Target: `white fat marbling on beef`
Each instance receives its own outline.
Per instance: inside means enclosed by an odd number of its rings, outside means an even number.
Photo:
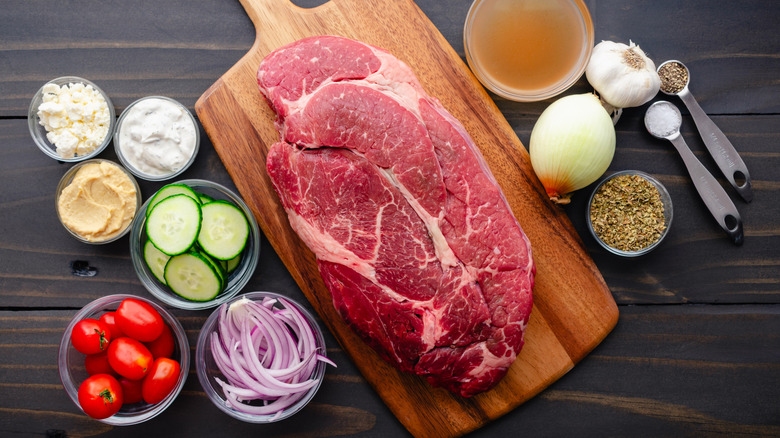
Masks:
[[[321,274],[343,319],[384,358],[401,370],[425,376],[430,383],[468,397],[493,387],[504,375],[524,343],[523,337],[532,306],[532,291],[535,269],[529,244],[478,149],[461,124],[424,90],[408,66],[383,49],[340,37],[323,36],[300,40],[268,55],[257,72],[260,89],[278,116],[276,122],[281,138],[268,152],[267,169],[293,228],[316,256]]]

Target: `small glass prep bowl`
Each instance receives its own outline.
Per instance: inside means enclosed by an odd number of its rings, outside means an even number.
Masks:
[[[474,0],[467,14],[464,26],[464,46],[467,63],[475,76],[490,91],[506,99],[521,102],[534,102],[551,98],[567,90],[580,79],[585,71],[593,49],[595,36],[593,22],[584,0],[567,0],[568,6],[572,8],[582,30],[580,52],[567,74],[554,83],[542,88],[522,90],[503,84],[492,75],[490,66],[484,64],[477,48],[478,44],[473,41],[474,34],[478,36],[478,16],[490,13],[490,8],[498,8],[497,2],[492,0]],[[526,4],[534,8],[540,5],[547,5],[550,0],[514,0],[512,7],[520,7]]]
[[[240,197],[222,185],[210,181],[195,179],[175,181],[174,184],[184,184],[192,188],[195,192],[207,195],[217,200],[226,200],[231,202],[241,209],[249,222],[249,237],[242,258],[237,268],[229,275],[227,287],[212,300],[199,302],[187,300],[171,290],[154,276],[145,262],[143,256],[143,247],[147,240],[145,231],[146,213],[150,201],[155,195],[150,196],[140,209],[133,223],[130,238],[130,250],[132,262],[137,275],[148,291],[158,299],[169,305],[188,310],[199,310],[215,307],[235,296],[247,284],[255,270],[259,259],[260,247],[260,231],[256,220],[249,208]]]
[[[588,229],[596,241],[605,249],[611,253],[625,257],[637,257],[649,253],[661,244],[668,234],[671,227],[673,212],[672,200],[665,186],[659,181],[647,173],[635,170],[626,170],[612,174],[601,181],[594,189],[589,199],[586,214],[586,218]],[[591,208],[595,195],[604,184],[613,179],[622,175],[636,175],[641,177],[648,181],[658,190],[664,209],[664,222],[665,228],[658,239],[653,244],[636,251],[625,251],[610,246],[599,237],[594,229],[591,219]]]
[[[132,173],[139,178],[150,181],[163,181],[171,179],[179,175],[188,169],[196,159],[199,150],[200,138],[198,124],[195,118],[192,114],[184,105],[177,101],[168,97],[162,96],[148,96],[137,100],[132,103],[123,111],[118,120],[114,134],[114,145],[115,151],[121,163]],[[188,117],[194,127],[195,135],[195,143],[192,155],[189,158],[186,163],[177,170],[168,173],[157,175],[146,173],[135,167],[125,154],[122,148],[121,137],[124,122],[126,117],[134,107],[141,102],[151,99],[160,99],[171,102],[180,108]]]
[[[165,322],[171,329],[174,336],[175,344],[174,352],[171,358],[180,363],[181,371],[176,386],[166,398],[155,404],[150,404],[143,402],[123,405],[117,414],[105,419],[97,420],[110,425],[121,426],[138,424],[156,417],[172,404],[182,389],[189,373],[190,361],[190,346],[184,329],[178,320],[164,308],[153,301],[135,295],[110,295],[98,299],[86,305],[75,315],[66,328],[60,343],[58,354],[58,363],[60,378],[65,389],[72,401],[80,408],[78,400],[78,389],[80,385],[88,376],[84,363],[85,355],[77,351],[71,344],[71,332],[78,321],[87,318],[98,318],[104,313],[116,310],[124,299],[131,298],[147,302],[159,312]]]
[[[135,219],[138,215],[142,202],[142,197],[140,188],[134,177],[125,169],[120,165],[110,160],[100,159],[93,159],[80,162],[72,166],[63,176],[57,186],[55,197],[55,208],[59,221],[68,232],[78,240],[85,243],[98,245],[113,242],[121,238],[129,232]],[[90,240],[72,230],[63,222],[59,208],[59,202],[61,193],[74,179],[78,171],[84,167],[94,163],[108,163],[114,166],[120,170],[129,178],[135,188],[136,194],[136,205],[133,217],[124,229],[117,234],[109,238],[102,240]]]
[[[100,88],[89,80],[74,76],[64,76],[52,80],[43,85],[34,96],[31,102],[28,112],[28,126],[31,136],[38,147],[48,156],[59,161],[66,162],[77,162],[86,160],[94,157],[101,153],[108,145],[112,139],[114,130],[116,126],[116,116],[115,109],[111,100],[107,94]],[[43,91],[45,86],[49,84],[55,84],[59,86],[67,85],[72,83],[81,83],[91,86],[101,94],[107,104],[109,113],[109,124],[108,131],[102,143],[94,150],[84,155],[78,155],[71,158],[64,158],[59,155],[56,150],[56,146],[50,142],[46,136],[47,132],[44,126],[39,123],[38,108],[43,101]]]
[[[220,378],[223,382],[227,380],[217,366],[211,353],[210,338],[217,331],[220,311],[216,309],[209,317],[202,328],[196,346],[195,359],[198,378],[209,399],[221,410],[234,418],[251,423],[270,423],[280,421],[290,417],[301,410],[313,399],[319,388],[325,373],[326,363],[319,360],[311,377],[317,379],[318,383],[302,395],[298,401],[278,414],[270,415],[260,415],[250,414],[238,411],[227,405],[226,399],[220,386],[214,378]],[[312,327],[319,353],[324,356],[326,352],[326,346],[322,332],[311,314],[298,303],[282,295],[271,292],[248,292],[224,304],[229,305],[238,300],[244,298],[255,301],[261,301],[265,298],[277,299],[281,298],[294,306],[304,317],[307,323]],[[284,308],[281,303],[276,302],[275,308]]]

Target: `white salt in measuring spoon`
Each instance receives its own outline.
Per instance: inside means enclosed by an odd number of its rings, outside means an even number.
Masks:
[[[742,245],[744,238],[741,216],[733,203],[723,188],[712,175],[693,154],[680,134],[679,130],[682,120],[679,108],[667,101],[658,101],[648,108],[644,119],[646,128],[653,136],[671,141],[684,161],[693,183],[699,194],[712,215],[736,245]]]
[[[688,88],[690,81],[690,72],[684,64],[677,60],[669,60],[659,65],[657,70],[659,74],[665,65],[675,63],[680,65],[685,71],[687,79],[685,85],[680,91],[673,93],[664,91],[662,86],[661,91],[668,95],[675,95],[679,96],[688,109],[703,140],[705,145],[716,163],[728,181],[746,202],[751,202],[753,198],[750,175],[745,164],[732,144],[722,132],[700,107]]]

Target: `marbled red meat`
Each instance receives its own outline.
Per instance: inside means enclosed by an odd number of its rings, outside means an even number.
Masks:
[[[332,296],[334,306],[347,323],[386,360],[402,370],[424,376],[431,383],[467,397],[490,389],[502,378],[524,344],[523,336],[531,310],[535,268],[529,243],[482,156],[462,125],[424,90],[408,66],[384,50],[347,38],[323,36],[304,39],[274,51],[263,60],[258,71],[258,86],[276,113],[281,140],[272,146],[267,157],[267,169],[293,229],[316,255],[320,272]]]

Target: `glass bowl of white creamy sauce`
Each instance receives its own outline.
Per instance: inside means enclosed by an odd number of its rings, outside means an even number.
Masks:
[[[176,177],[186,170],[194,161],[199,149],[200,139],[197,121],[189,110],[176,100],[162,96],[147,96],[132,103],[121,113],[114,136],[114,147],[120,161],[131,173],[142,179],[152,181],[162,181]]]

